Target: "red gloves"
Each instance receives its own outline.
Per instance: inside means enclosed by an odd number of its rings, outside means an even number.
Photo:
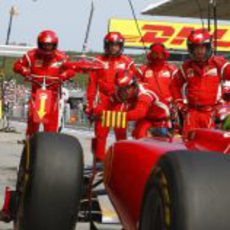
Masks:
[[[75,75],[75,71],[71,69],[69,69],[67,70],[60,75],[59,77],[64,81],[69,80],[69,79],[74,77]]]
[[[21,75],[25,77],[29,77],[31,75],[31,71],[30,70],[26,68],[22,68],[20,72],[21,72]]]
[[[183,113],[185,113],[187,110],[187,105],[182,101],[184,100],[180,100],[179,102],[179,99],[176,103],[176,106],[179,111]]]

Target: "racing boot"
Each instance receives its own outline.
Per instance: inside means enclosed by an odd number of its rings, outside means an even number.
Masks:
[[[16,191],[12,191],[7,187],[6,186],[5,194],[5,198],[3,206],[1,211],[0,212],[0,221],[2,221],[8,223],[12,221],[15,217],[16,212],[17,198],[17,193]]]
[[[95,163],[95,167],[98,172],[103,172],[104,168],[104,161],[101,160],[96,158]]]

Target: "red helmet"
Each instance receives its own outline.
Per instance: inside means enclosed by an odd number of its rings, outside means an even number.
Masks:
[[[150,51],[147,55],[147,59],[150,61],[155,61],[159,60],[159,61],[168,59],[170,56],[170,55],[165,46],[163,45],[165,44],[159,43],[155,43],[150,46]]]
[[[121,70],[117,72],[116,77],[116,92],[119,99],[120,97],[123,101],[136,96],[137,94],[137,82],[132,71],[125,70]]]
[[[208,31],[209,30],[203,29],[198,29],[193,31],[192,31],[187,40],[187,44],[188,50],[192,59],[196,59],[196,57],[194,55],[194,49],[196,46],[205,45],[207,49],[205,57],[206,60],[210,58],[212,54],[213,49],[212,48],[212,37]]]
[[[58,44],[58,38],[55,32],[54,31],[46,30],[47,31],[43,31],[38,35],[37,44],[38,42],[38,47],[41,53],[45,55],[49,55],[53,53],[57,48]]]
[[[123,51],[124,47],[124,38],[121,33],[117,32],[110,32],[105,36],[104,41],[104,50],[106,54],[109,54],[109,49],[110,45],[115,44],[121,45],[120,46],[120,50],[117,54],[117,56],[121,55]]]

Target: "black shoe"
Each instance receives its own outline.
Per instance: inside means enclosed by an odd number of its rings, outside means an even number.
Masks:
[[[7,213],[3,211],[0,211],[0,221],[7,223],[11,222],[13,219],[14,218],[10,217],[12,216]]]
[[[96,159],[95,166],[96,170],[99,171],[103,171],[104,169],[104,162],[100,160]]]
[[[2,221],[8,223],[15,219],[16,213],[18,203],[19,195],[18,197],[18,192],[14,191],[10,191],[9,188],[6,188],[5,195],[5,199],[3,207],[1,211],[0,212],[0,221]]]
[[[25,139],[23,140],[19,140],[18,139],[17,144],[21,144],[25,145],[26,144],[26,140]]]

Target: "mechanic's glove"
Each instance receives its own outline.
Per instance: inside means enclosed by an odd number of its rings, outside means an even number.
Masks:
[[[84,111],[87,116],[90,116],[93,112],[93,108],[86,106],[85,110]]]
[[[60,73],[59,77],[62,81],[66,81],[72,79],[74,76],[75,78],[75,71],[71,69],[69,69],[67,70],[61,74]]]
[[[88,115],[92,113],[93,109],[93,100],[87,100],[85,104],[84,105],[84,111],[86,115]]]
[[[91,124],[92,123],[94,123],[92,122],[96,119],[94,119],[94,115],[93,108],[87,104],[86,105],[84,109],[84,111],[87,117]]]
[[[126,128],[127,126],[127,112],[115,111],[109,111],[111,110],[105,111],[105,109],[102,113],[102,118],[101,123],[102,121],[102,127],[113,128]]]
[[[30,70],[26,68],[22,68],[21,71],[21,75],[25,77],[26,78],[30,77],[31,75],[31,71]]]
[[[186,113],[187,111],[187,105],[182,102],[184,101],[178,101],[176,104],[177,109],[182,113]]]

